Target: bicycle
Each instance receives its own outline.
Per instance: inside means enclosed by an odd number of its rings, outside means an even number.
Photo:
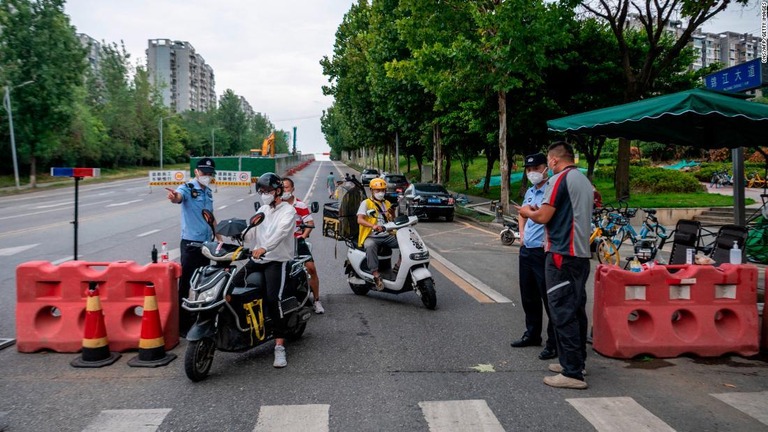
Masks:
[[[602,264],[619,265],[621,259],[618,248],[614,245],[610,238],[615,228],[610,216],[614,210],[611,206],[607,208],[597,209],[593,210],[593,219],[592,223],[593,231],[589,239],[590,246],[596,254],[598,261]]]
[[[715,187],[715,188],[733,184],[733,180],[726,170],[722,170],[714,172],[711,178],[710,184],[709,188]]]

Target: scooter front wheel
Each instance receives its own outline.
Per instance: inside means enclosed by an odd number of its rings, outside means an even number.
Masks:
[[[215,344],[213,338],[208,337],[198,340],[189,342],[186,350],[184,366],[187,377],[194,382],[199,382],[206,378],[212,365],[215,351]]]
[[[422,280],[418,282],[417,287],[417,292],[426,308],[432,310],[436,309],[436,302],[437,302],[433,279],[429,278]]]
[[[502,244],[506,246],[512,245],[515,241],[515,237],[513,232],[509,229],[506,229],[501,232],[500,237]]]

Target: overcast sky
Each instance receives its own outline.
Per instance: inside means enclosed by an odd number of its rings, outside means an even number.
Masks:
[[[331,56],[337,28],[353,1],[347,0],[67,0],[65,9],[77,31],[107,43],[123,41],[134,63],[146,64],[145,51],[148,39],[164,38],[188,41],[214,70],[218,96],[228,89],[246,98],[255,111],[267,114],[277,128],[287,130],[297,127],[297,148],[305,153],[325,152],[329,149],[320,130],[320,118],[322,111],[332,104],[332,99],[322,95],[321,86],[328,83],[318,62],[324,55]],[[760,29],[759,2],[744,9],[736,8],[704,26],[704,31],[717,32],[727,31],[750,32],[759,37]]]

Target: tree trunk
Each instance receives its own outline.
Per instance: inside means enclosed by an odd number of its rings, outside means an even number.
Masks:
[[[499,129],[499,156],[501,176],[500,202],[502,206],[504,214],[509,214],[509,167],[507,153],[507,129],[506,116],[507,112],[506,105],[506,92],[502,91],[498,91],[498,107]]]
[[[630,199],[629,179],[630,140],[620,138],[618,148],[617,162],[614,182],[617,200],[623,198]]]
[[[494,161],[495,163],[495,155],[489,153],[486,157],[486,168],[485,181],[483,189],[483,194],[488,194],[490,185],[490,180],[492,172]]]
[[[439,125],[435,124],[433,127],[434,155],[434,181],[439,184],[443,184],[443,169],[442,165],[443,161],[442,148],[442,142]]]
[[[36,158],[33,153],[30,158],[30,187],[32,188],[36,188],[37,184],[36,179]]]
[[[445,162],[446,160],[445,167],[445,171],[444,175],[445,183],[451,182],[450,181],[451,160],[451,155],[448,151],[445,155]]]

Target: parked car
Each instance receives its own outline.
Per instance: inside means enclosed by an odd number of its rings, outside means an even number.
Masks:
[[[380,176],[379,171],[375,169],[364,169],[361,174],[361,182],[365,187],[369,184],[372,179],[377,178]]]
[[[385,199],[386,199],[393,203],[397,203],[399,196],[403,194],[409,184],[405,175],[399,174],[386,174],[381,177],[385,180],[387,187],[385,194]]]
[[[435,219],[439,217],[445,217],[446,221],[452,221],[454,218],[454,199],[442,185],[430,183],[416,183],[410,185],[404,193],[405,209],[407,215],[414,215],[422,218]]]

